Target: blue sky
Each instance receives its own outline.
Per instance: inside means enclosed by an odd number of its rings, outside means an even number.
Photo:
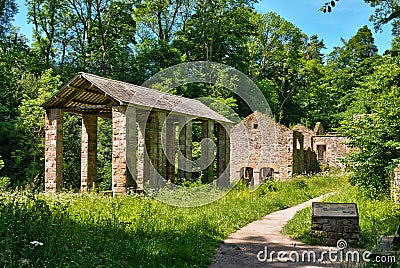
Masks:
[[[337,4],[332,13],[324,13],[318,10],[327,0],[262,0],[255,6],[259,12],[264,13],[271,11],[275,12],[298,27],[309,36],[317,34],[319,38],[324,40],[327,49],[322,51],[327,54],[332,50],[334,46],[342,46],[341,37],[347,40],[356,34],[357,30],[367,24],[374,34],[375,42],[378,47],[381,54],[391,46],[391,38],[392,40],[390,25],[385,26],[382,33],[375,33],[372,23],[368,21],[370,16],[374,10],[362,0],[340,0]],[[26,21],[26,9],[24,5],[24,0],[16,0],[20,11],[16,16],[14,24],[21,28],[21,32],[25,34],[29,39],[31,38],[32,26],[28,25]]]
[[[385,26],[382,33],[374,33],[373,25],[369,20],[370,15],[374,13],[374,9],[372,8],[362,0],[340,0],[330,13],[324,13],[318,10],[328,0],[261,0],[259,4],[255,7],[259,12],[264,13],[270,11],[276,12],[282,17],[294,24],[309,36],[317,34],[319,38],[324,40],[327,49],[322,52],[329,53],[336,46],[342,46],[341,37],[347,40],[356,34],[357,30],[366,24],[372,31],[375,39],[375,43],[378,47],[380,53],[384,53],[385,50],[391,47],[391,42],[392,38],[390,25]]]

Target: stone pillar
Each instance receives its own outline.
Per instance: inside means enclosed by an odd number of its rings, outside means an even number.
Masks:
[[[137,175],[136,180],[137,186],[137,190],[143,190],[144,188],[144,179],[145,175],[144,171],[145,147],[145,136],[144,138],[145,132],[145,123],[143,122],[137,122],[137,142],[138,140],[137,149]]]
[[[137,118],[136,112],[136,108],[131,106],[126,109],[125,115],[126,119],[126,148],[125,150],[127,166],[126,175],[126,187],[135,187],[135,179],[137,182],[137,156],[138,134],[136,118]]]
[[[61,109],[50,109],[46,110],[45,143],[45,191],[54,193],[62,189],[63,171],[63,114]]]
[[[82,133],[81,156],[81,192],[87,192],[97,186],[97,115],[82,115]]]
[[[113,133],[112,164],[112,188],[113,194],[126,194],[126,157],[125,153],[126,143],[126,118],[125,114],[126,108],[124,107],[113,107],[112,112],[112,129]]]
[[[217,182],[219,187],[225,187],[229,186],[230,180],[229,164],[230,156],[230,143],[229,130],[226,130],[223,125],[217,122],[217,171],[216,173],[218,181]]]
[[[392,194],[394,201],[394,202],[397,207],[400,206],[400,163],[394,170],[394,176],[392,186]]]
[[[157,168],[158,172],[161,177],[161,181],[166,179],[166,152],[164,151],[167,146],[166,145],[166,129],[163,127],[166,122],[166,113],[160,112],[159,111],[157,118],[158,118],[157,123],[157,142],[158,140],[157,149]]]
[[[165,147],[165,133],[163,130],[163,125],[166,119],[166,114],[162,112],[152,112],[150,116],[150,121],[147,128],[146,132],[147,140],[146,145],[150,162],[149,172],[150,176],[150,188],[157,188],[162,185],[162,181],[166,178],[166,159],[163,146]]]
[[[214,122],[212,121],[206,120],[208,121],[202,121],[202,132],[201,155],[201,168],[203,171],[203,183],[210,183],[213,179],[212,173],[213,171],[213,150],[211,141],[213,140],[214,134]],[[205,140],[203,139],[210,139],[209,141]]]
[[[171,120],[168,120],[166,126],[166,149],[165,147],[166,155],[166,178],[168,182],[174,183],[175,177],[175,169],[176,147],[176,129],[175,122]]]
[[[184,178],[187,180],[191,180],[192,176],[192,121],[187,121],[190,119],[185,117],[181,117],[179,121],[179,144],[180,152],[178,156],[179,178]]]

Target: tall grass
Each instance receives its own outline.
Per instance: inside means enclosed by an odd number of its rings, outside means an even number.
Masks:
[[[62,194],[55,195],[35,194],[26,192],[0,193],[0,266],[5,267],[205,267],[209,264],[217,246],[232,232],[252,221],[274,211],[289,207],[328,192],[337,191],[339,186],[345,184],[344,176],[335,176],[300,177],[288,182],[268,182],[252,193],[241,184],[216,202],[201,207],[187,208],[173,207],[145,196],[107,197],[98,195]]]

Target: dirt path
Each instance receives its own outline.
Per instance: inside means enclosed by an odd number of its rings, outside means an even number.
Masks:
[[[338,265],[329,261],[321,262],[293,262],[289,260],[289,254],[293,251],[299,252],[301,258],[303,252],[312,250],[316,252],[317,259],[319,258],[321,251],[328,251],[330,247],[314,246],[309,246],[285,236],[280,233],[283,226],[294,216],[296,212],[311,205],[314,202],[320,201],[330,194],[318,197],[298,205],[290,208],[272,213],[257,221],[253,222],[242,228],[236,232],[231,234],[219,247],[212,263],[209,268],[216,268],[235,267],[239,268],[246,267],[300,267],[304,268],[309,267],[355,267],[344,264]],[[264,261],[259,261],[257,255],[262,250],[265,252],[266,245],[268,250],[267,259]],[[283,251],[287,252],[285,258],[286,262],[279,260],[277,255],[279,251]],[[277,252],[273,254],[273,261],[269,258],[272,251]],[[260,257],[263,258],[265,254],[261,254]],[[292,255],[294,259],[297,255]]]

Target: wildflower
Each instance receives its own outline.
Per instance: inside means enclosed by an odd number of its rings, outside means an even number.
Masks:
[[[30,242],[31,245],[38,246],[43,246],[43,243],[42,243],[38,241],[34,241]]]

